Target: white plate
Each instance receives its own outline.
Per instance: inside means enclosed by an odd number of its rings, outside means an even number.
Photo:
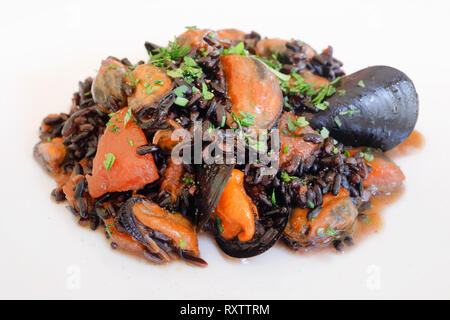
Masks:
[[[449,30],[449,3],[407,1],[345,2],[337,1],[277,3],[272,2],[228,1],[226,5],[212,2],[116,2],[30,2],[25,3],[9,2],[7,10],[2,10],[0,20],[2,76],[0,80],[2,156],[0,234],[2,249],[0,271],[0,298],[348,298],[450,298],[450,254],[450,211],[443,200],[449,198],[449,153],[450,107],[448,100],[450,67],[447,58],[450,47],[443,33]],[[402,69],[413,79],[420,96],[420,113],[417,129],[425,135],[427,142],[423,152],[397,160],[407,178],[404,197],[384,211],[385,228],[346,253],[296,254],[279,245],[263,255],[243,261],[226,259],[207,236],[200,236],[200,250],[210,266],[204,270],[180,263],[158,268],[110,249],[101,232],[92,232],[79,226],[64,205],[53,204],[49,195],[55,184],[32,159],[32,147],[37,142],[40,120],[49,113],[68,111],[72,94],[77,88],[77,81],[94,74],[101,60],[109,55],[133,59],[146,59],[144,40],[164,44],[189,25],[198,25],[212,28],[235,27],[246,31],[255,30],[266,36],[303,39],[319,50],[333,44],[336,56],[343,61],[348,74],[369,65],[386,64]]]

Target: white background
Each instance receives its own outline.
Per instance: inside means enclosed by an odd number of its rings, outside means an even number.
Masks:
[[[276,298],[450,298],[450,240],[449,179],[450,81],[449,52],[450,10],[448,1],[231,1],[127,1],[28,1],[3,1],[0,10],[0,64],[1,147],[0,276],[0,298]],[[415,83],[420,99],[420,113],[417,128],[427,139],[426,148],[420,153],[397,161],[407,176],[405,196],[384,212],[385,228],[342,255],[329,250],[326,254],[296,255],[279,245],[266,254],[246,261],[233,261],[224,257],[206,235],[199,238],[202,255],[210,264],[205,270],[178,263],[163,267],[156,267],[110,249],[101,232],[92,232],[77,226],[76,221],[65,208],[52,202],[49,195],[55,184],[32,159],[32,148],[38,139],[40,120],[49,113],[67,111],[78,81],[94,74],[101,60],[110,55],[129,58],[133,61],[146,58],[144,40],[164,44],[191,24],[214,29],[233,27],[247,31],[256,30],[264,36],[302,39],[319,50],[333,44],[336,56],[344,62],[347,73],[375,64],[391,65],[406,72]]]

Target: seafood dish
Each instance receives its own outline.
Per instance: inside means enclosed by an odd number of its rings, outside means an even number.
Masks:
[[[179,259],[198,266],[208,265],[199,252],[198,233],[209,233],[219,249],[231,258],[249,258],[266,252],[277,243],[285,244],[294,252],[305,252],[316,248],[331,247],[341,252],[356,241],[354,235],[370,220],[367,211],[378,197],[391,195],[402,188],[406,176],[388,155],[406,141],[413,133],[418,117],[418,96],[412,82],[406,74],[392,67],[375,65],[347,75],[342,68],[343,64],[335,58],[331,45],[320,53],[303,41],[263,38],[256,32],[247,33],[234,29],[213,30],[189,27],[166,46],[145,42],[146,60],[132,63],[126,58],[107,57],[101,63],[96,75],[79,82],[79,89],[74,94],[69,112],[47,115],[41,123],[39,141],[33,149],[34,157],[56,182],[57,186],[51,193],[55,202],[65,202],[81,226],[103,230],[112,248],[140,256],[155,264],[163,264]]]

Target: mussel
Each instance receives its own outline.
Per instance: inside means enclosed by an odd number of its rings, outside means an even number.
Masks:
[[[198,205],[197,203],[198,210],[196,218],[197,224],[200,230],[214,212],[218,204],[223,191],[231,176],[231,174],[234,168],[234,165],[220,164],[204,164],[196,166],[196,177],[199,189]]]
[[[288,221],[288,208],[282,208],[269,212],[259,213],[257,208],[244,189],[244,173],[238,169],[233,169],[231,177],[226,186],[215,209],[212,224],[217,244],[228,256],[239,258],[244,258],[256,256],[270,249],[282,235],[284,229]]]
[[[161,100],[157,101],[151,105],[141,106],[135,110],[133,110],[136,119],[139,126],[144,129],[155,129],[163,123],[166,119],[170,108],[173,104],[177,96],[172,92],[168,92],[165,96],[161,98]]]
[[[127,105],[126,83],[123,81],[127,68],[121,61],[113,57],[108,57],[106,60],[102,61],[102,64],[96,76],[92,86],[93,100],[109,112],[114,112]]]
[[[34,148],[33,153],[36,159],[48,172],[52,173],[56,173],[59,171],[59,167],[63,162],[65,160],[67,151],[62,138],[55,138],[47,142],[41,142],[37,144]]]
[[[236,127],[242,125],[259,129],[270,129],[275,125],[282,111],[283,105],[283,97],[278,80],[265,64],[256,58],[240,55],[221,55],[221,65],[224,72],[228,89],[228,95],[232,102],[231,112],[227,113],[227,124],[231,127]]]
[[[347,145],[354,146],[366,146],[378,148],[384,151],[390,150],[404,141],[410,135],[414,128],[418,117],[418,97],[413,83],[402,71],[386,66],[373,66],[344,77],[339,81],[336,87],[337,93],[327,100],[330,106],[324,111],[305,115],[311,126],[315,129],[326,127],[334,138]]]
[[[335,240],[352,233],[354,224],[358,215],[358,211],[350,197],[347,190],[342,189],[337,196],[328,194],[323,197],[323,206],[312,209],[307,209],[295,208],[292,213],[287,226],[284,232],[284,239],[290,247],[294,249],[325,245]],[[313,215],[309,214],[315,210]]]
[[[153,262],[158,263],[165,263],[171,261],[174,257],[178,257],[190,263],[201,266],[206,266],[207,264],[204,260],[199,257],[198,242],[197,235],[194,227],[187,218],[179,213],[171,212],[166,211],[156,204],[141,196],[134,196],[127,200],[122,206],[119,212],[120,219],[120,223],[129,234],[141,244],[145,247],[144,256]]]

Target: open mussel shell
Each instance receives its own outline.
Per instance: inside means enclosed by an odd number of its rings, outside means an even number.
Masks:
[[[235,165],[221,164],[202,164],[196,166],[196,174],[199,190],[197,204],[198,210],[196,220],[198,226],[200,230],[206,221],[208,221],[210,217],[214,212],[219,202],[221,196],[231,176],[234,166]]]
[[[387,151],[402,143],[410,135],[414,128],[418,117],[418,95],[412,82],[402,71],[386,66],[373,66],[364,69],[342,78],[336,86],[338,92],[328,99],[329,105],[327,109],[314,114],[306,114],[307,119],[315,130],[325,127],[329,130],[332,137],[347,145],[354,146],[366,146],[378,148]]]
[[[231,240],[226,240],[221,236],[217,226],[214,229],[215,238],[218,245],[224,253],[232,257],[239,258],[247,258],[259,255],[270,249],[281,237],[289,219],[289,210],[284,207],[262,215],[260,219],[255,220],[255,233],[252,239],[245,242],[239,241],[237,237]]]

